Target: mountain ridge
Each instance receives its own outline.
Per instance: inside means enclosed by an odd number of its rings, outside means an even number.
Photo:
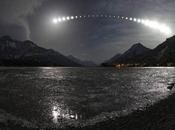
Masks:
[[[154,49],[150,49],[144,46],[140,43],[137,43],[133,45],[126,51],[115,59],[113,58],[112,58],[106,62],[102,63],[102,66],[114,66],[122,64],[126,66],[175,66],[175,36],[172,36],[164,41],[164,42],[160,44],[156,47]]]
[[[42,47],[39,46],[31,41],[28,40],[24,41],[20,41],[12,39],[10,36],[2,36],[0,39],[0,66],[69,66],[67,67],[71,66],[74,67],[81,66],[81,65],[67,58],[67,57],[60,53],[51,49],[46,49]]]
[[[94,61],[84,60],[78,59],[77,57],[70,55],[66,56],[71,60],[75,61],[75,62],[80,64],[81,65],[85,67],[95,67],[98,65],[93,62]]]

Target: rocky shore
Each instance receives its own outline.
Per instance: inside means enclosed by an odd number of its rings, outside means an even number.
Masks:
[[[126,116],[109,119],[108,121],[101,122],[91,126],[79,127],[80,128],[70,127],[62,130],[174,130],[175,128],[175,94],[172,94],[167,98],[160,101],[156,103],[152,106],[145,108],[145,110],[138,110]],[[21,123],[20,121],[15,123],[10,121],[6,121],[5,123],[0,122],[0,129],[3,130],[39,130],[41,129],[34,126],[31,128],[28,127],[29,124],[27,122],[27,126]],[[51,130],[54,128],[47,128],[49,129],[44,129],[47,130]]]

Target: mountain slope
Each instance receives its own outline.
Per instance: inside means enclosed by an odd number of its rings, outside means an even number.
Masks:
[[[113,63],[118,60],[122,54],[116,54],[116,55],[112,57],[112,58],[108,60],[101,64],[103,65],[100,66],[111,66],[116,63]]]
[[[38,46],[31,41],[23,41],[25,42],[14,40],[8,36],[4,36],[0,38],[0,65],[3,66],[80,66],[79,64],[69,59],[65,56],[55,51],[50,49],[46,49]]]
[[[103,63],[103,65],[106,64],[112,66],[110,65],[121,64],[127,64],[138,63],[142,62],[142,59],[146,54],[147,53],[150,51],[151,51],[151,50],[145,47],[140,43],[136,43],[138,44],[134,44],[132,47],[122,54],[118,54],[116,55],[105,63]]]
[[[135,66],[136,64],[140,66],[174,66],[175,64],[175,36],[169,38],[164,42],[156,47],[157,48],[152,49],[152,50],[145,47],[142,44],[138,43],[134,45],[128,50],[124,53],[120,55],[119,56],[118,54],[116,59],[115,57],[104,63],[101,65],[112,66],[118,64],[128,64],[132,66]]]
[[[166,41],[159,45],[150,53],[148,58],[151,59],[152,56],[152,62],[157,62],[155,63],[164,65],[168,63],[175,63],[175,36],[172,37],[167,39]]]
[[[118,62],[123,63],[135,63],[140,62],[138,63],[142,62],[142,57],[144,57],[146,53],[147,53],[151,50],[147,48],[140,43],[136,43],[138,44],[135,44],[128,50],[117,59]]]
[[[77,63],[78,63],[83,66],[88,67],[93,67],[97,66],[94,62],[90,61],[88,61],[84,60],[84,61],[77,58],[71,55],[67,56],[69,59]]]

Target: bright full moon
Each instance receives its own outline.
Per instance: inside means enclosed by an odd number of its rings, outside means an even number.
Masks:
[[[163,34],[168,36],[172,34],[172,31],[170,27],[164,23],[161,23],[157,21],[148,19],[134,18],[130,17],[118,16],[106,15],[100,14],[102,15],[89,15],[85,16],[87,15],[79,16],[67,16],[55,18],[52,19],[52,21],[54,24],[58,24],[58,23],[67,21],[76,19],[89,18],[107,18],[112,19],[110,18],[117,19],[118,19],[130,21],[142,24],[150,28],[158,31]]]
[[[55,24],[59,23],[58,22],[58,19],[57,18],[53,18],[52,22]]]

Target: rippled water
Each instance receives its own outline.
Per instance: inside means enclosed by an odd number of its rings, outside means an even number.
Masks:
[[[149,105],[165,97],[171,93],[167,88],[167,83],[175,81],[175,68],[127,68],[119,70],[114,68],[48,68],[0,68],[0,109],[5,110],[6,112],[18,117],[40,125],[50,125],[57,124],[64,121],[86,121],[104,118],[110,115],[118,115],[130,112],[135,109],[141,108],[147,105]]]

